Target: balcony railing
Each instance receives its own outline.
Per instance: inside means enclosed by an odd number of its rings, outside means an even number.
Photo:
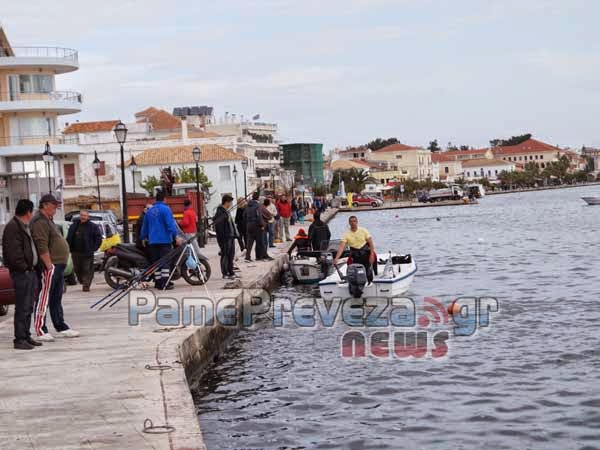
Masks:
[[[39,145],[41,149],[45,144],[47,142],[52,145],[71,144],[78,144],[79,142],[78,135],[57,136],[39,135],[34,136],[0,136],[0,146],[25,145]]]
[[[60,91],[38,92],[27,92],[29,93],[1,91],[0,94],[0,101],[4,102],[21,101],[55,101],[66,102],[76,104],[81,104],[83,100],[83,97],[81,93],[70,91]]]
[[[30,57],[62,59],[71,62],[78,63],[78,53],[75,49],[56,47],[12,47],[15,57]],[[0,49],[0,57],[13,57],[7,54],[3,49]]]

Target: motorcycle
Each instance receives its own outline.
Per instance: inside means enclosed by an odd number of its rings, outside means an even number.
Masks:
[[[121,243],[106,250],[103,263],[105,281],[111,288],[116,289],[123,286],[125,282],[142,273],[151,264],[147,254],[144,250],[139,248],[134,244],[125,244]],[[195,286],[202,285],[210,278],[211,272],[211,268],[208,259],[197,251],[193,250],[192,243],[184,245],[182,251],[185,254],[178,258],[176,266],[171,268],[172,274],[171,280],[176,280],[182,277],[189,284]],[[189,264],[187,259],[195,254],[198,264]]]

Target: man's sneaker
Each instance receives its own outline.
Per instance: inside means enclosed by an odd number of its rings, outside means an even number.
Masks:
[[[35,338],[38,342],[52,342],[54,341],[54,337],[50,334],[49,333],[45,333]]]
[[[32,339],[33,338],[28,338],[27,341],[30,345],[35,346],[42,346],[43,344]]]
[[[263,258],[263,261],[272,261],[275,259],[270,256],[265,256],[267,257]]]
[[[88,286],[83,286],[82,291],[85,292],[90,292],[90,287]]]
[[[245,257],[244,262],[249,263],[253,262],[253,260],[248,258],[246,258]]]
[[[80,336],[80,333],[72,329],[68,329],[60,332],[58,332],[57,337],[70,338],[75,338]]]
[[[223,275],[223,279],[232,280],[236,278],[232,275],[225,275],[224,277]]]
[[[30,350],[34,349],[34,345],[30,344],[28,341],[24,340],[21,340],[14,342],[14,349],[25,350]]]

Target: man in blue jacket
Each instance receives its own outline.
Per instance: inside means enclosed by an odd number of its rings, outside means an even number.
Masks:
[[[177,237],[178,231],[176,223],[171,210],[164,202],[165,194],[163,190],[158,190],[156,196],[156,201],[152,207],[146,213],[144,219],[140,236],[142,240],[148,241],[151,262],[156,262],[171,251],[173,242],[175,240],[178,246],[182,243],[181,238]],[[155,287],[162,290],[167,289],[173,289],[173,283],[166,284],[169,277],[170,269],[168,262],[160,266],[155,273]]]

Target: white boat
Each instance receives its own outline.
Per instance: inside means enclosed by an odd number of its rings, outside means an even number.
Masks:
[[[302,284],[313,284],[318,282],[324,278],[325,276],[322,260],[319,252],[304,252],[291,257],[289,263],[289,267],[295,282]]]
[[[600,197],[582,197],[583,200],[589,205],[600,205]]]
[[[383,259],[379,259],[377,273],[371,283],[366,282],[366,274],[362,265],[355,264],[338,266],[331,275],[319,282],[319,288],[322,299],[329,300],[335,298],[343,298],[393,297],[404,294],[410,287],[417,270],[417,266],[411,255],[402,255],[390,253]]]

